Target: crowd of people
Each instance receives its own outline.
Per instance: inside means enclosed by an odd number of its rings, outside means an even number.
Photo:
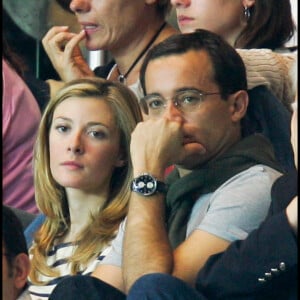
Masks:
[[[297,299],[297,166],[297,48],[285,46],[295,32],[290,2],[285,0],[202,1],[198,0],[114,0],[110,3],[93,0],[70,0],[67,4],[83,30],[78,33],[71,32],[68,26],[53,26],[42,39],[43,47],[61,80],[36,81],[43,92],[43,106],[38,102],[36,90],[28,82],[27,68],[4,40],[3,67],[3,134],[4,144],[3,189],[3,278],[5,299],[127,299],[131,300],[142,299]],[[89,50],[107,50],[111,56],[111,62],[92,70],[82,52],[81,43]],[[179,30],[166,21],[172,7],[176,11]],[[33,225],[30,236],[26,232]]]

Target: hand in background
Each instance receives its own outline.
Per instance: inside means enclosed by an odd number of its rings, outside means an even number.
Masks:
[[[298,204],[298,196],[296,196],[290,203],[287,207],[286,210],[287,217],[290,225],[293,230],[297,236],[298,220],[298,208],[297,210]]]
[[[85,37],[85,34],[83,30],[77,34],[69,32],[68,26],[53,26],[47,33],[42,40],[43,46],[49,58],[57,72],[63,81],[69,81],[71,80],[89,76],[94,76],[94,74],[85,60],[80,49],[79,44]]]

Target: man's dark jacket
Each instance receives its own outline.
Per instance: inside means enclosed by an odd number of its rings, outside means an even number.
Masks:
[[[198,291],[205,295],[209,299],[240,299],[238,300],[259,299],[286,300],[297,299],[297,266],[298,260],[297,237],[289,226],[285,212],[285,208],[297,194],[297,172],[295,171],[279,178],[274,184],[272,190],[272,201],[268,216],[258,229],[251,232],[245,240],[233,242],[226,251],[212,256],[198,274],[196,286]]]

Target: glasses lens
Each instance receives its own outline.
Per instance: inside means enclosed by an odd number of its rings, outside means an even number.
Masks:
[[[194,109],[198,107],[198,106],[202,100],[201,94],[199,92],[191,90],[186,90],[188,91],[183,91],[179,93],[175,96],[175,100],[180,108],[181,110],[189,112],[194,110]]]
[[[193,90],[186,90],[177,93],[174,98],[173,102],[176,107],[183,112],[190,112],[195,110],[203,100],[203,95],[199,91]],[[166,100],[162,97],[158,95],[147,95],[141,99],[141,107],[144,113],[152,116],[156,116],[161,115],[166,107]]]
[[[143,99],[149,113],[149,115],[159,115],[164,110],[165,106],[166,106],[165,101],[162,97],[155,95],[150,95],[143,98]]]

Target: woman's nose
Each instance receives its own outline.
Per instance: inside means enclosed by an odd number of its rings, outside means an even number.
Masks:
[[[186,7],[190,5],[191,0],[171,0],[171,4],[176,8],[177,7],[182,7],[180,6]]]
[[[90,0],[72,0],[69,6],[71,10],[75,13],[81,13],[86,12],[90,10]]]
[[[74,134],[74,135],[70,137],[69,145],[67,150],[73,153],[79,155],[77,154],[82,154],[84,151],[84,149],[80,134]]]

